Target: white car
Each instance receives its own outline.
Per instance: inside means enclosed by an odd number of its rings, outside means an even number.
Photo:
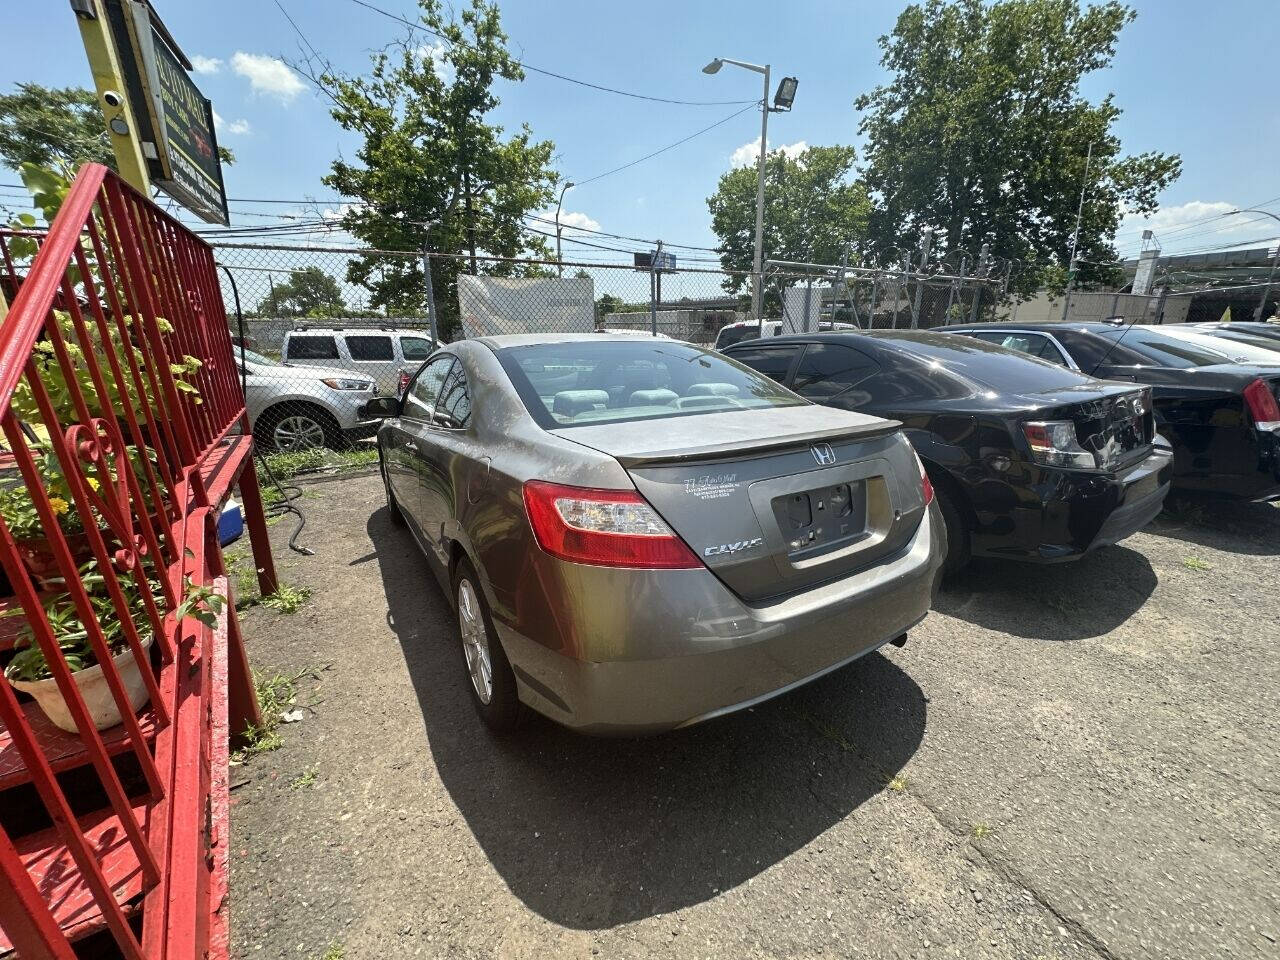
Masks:
[[[237,347],[235,351],[244,375],[247,411],[255,438],[262,445],[282,451],[293,451],[324,446],[339,449],[349,441],[374,435],[380,422],[376,420],[362,420],[359,409],[376,394],[374,380],[341,368],[303,367],[277,362],[253,351]]]
[[[1214,335],[1212,332],[1185,324],[1163,324],[1154,328],[1163,334],[1202,348],[1224,354],[1230,362],[1252,364],[1280,364],[1280,343],[1273,349]]]
[[[347,370],[375,380],[379,394],[396,396],[402,379],[401,374],[412,375],[437,347],[423,330],[386,327],[317,327],[303,326],[286,333],[281,348],[281,358],[286,362],[295,365]]]
[[[800,329],[784,329],[782,320],[764,320],[762,324],[755,321],[740,321],[727,324],[718,331],[713,349],[720,350],[737,343],[760,337],[780,336],[784,333],[803,333]],[[819,321],[816,327],[817,331],[825,332],[835,330],[855,330],[860,329],[857,325],[843,322]]]

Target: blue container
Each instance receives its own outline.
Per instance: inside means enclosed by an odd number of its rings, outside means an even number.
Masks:
[[[242,535],[244,528],[243,512],[241,507],[233,498],[228,500],[220,515],[218,526],[220,544],[224,546],[236,540]]]

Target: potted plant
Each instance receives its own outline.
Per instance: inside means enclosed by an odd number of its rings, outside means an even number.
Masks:
[[[51,593],[42,599],[45,616],[97,730],[113,727],[123,720],[70,594],[65,591]],[[136,712],[148,702],[149,694],[141,669],[129,646],[123,621],[117,614],[95,560],[81,565],[79,575],[132,708]],[[17,690],[30,695],[54,725],[73,734],[78,730],[28,621],[18,631],[14,655],[3,671],[7,681]],[[209,587],[195,588],[188,582],[184,600],[175,613],[179,622],[189,615],[212,627],[226,600]],[[155,636],[139,586],[132,576],[122,576],[117,580],[128,605],[129,616],[145,649],[149,651]],[[153,597],[162,597],[160,583],[150,580]],[[23,616],[21,609],[9,611],[5,616]]]

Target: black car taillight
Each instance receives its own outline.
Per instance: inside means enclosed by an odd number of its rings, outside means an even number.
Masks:
[[[1262,379],[1256,379],[1242,392],[1246,406],[1253,420],[1255,429],[1280,432],[1280,407],[1270,385]]]
[[[1094,454],[1081,447],[1077,439],[1076,425],[1071,421],[1031,421],[1022,423],[1023,432],[1035,461],[1047,465],[1060,467],[1092,469],[1098,465]]]

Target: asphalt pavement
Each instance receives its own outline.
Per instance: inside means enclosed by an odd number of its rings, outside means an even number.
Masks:
[[[491,738],[472,710],[450,610],[408,532],[390,525],[376,473],[306,485],[308,558],[288,551],[289,518],[272,527],[281,578],[314,593],[293,615],[256,607],[241,613],[251,659],[259,669],[297,675],[302,721],[281,726],[283,746],[233,769],[231,906],[235,957],[728,957],[1259,958],[1280,956],[1280,772],[1277,768],[1280,612],[1280,506],[1180,506],[1134,537],[1073,564],[1048,567],[981,562],[947,591],[903,649],[888,648],[778,700],[682,732],[638,740],[590,740],[535,718],[508,741]]]

